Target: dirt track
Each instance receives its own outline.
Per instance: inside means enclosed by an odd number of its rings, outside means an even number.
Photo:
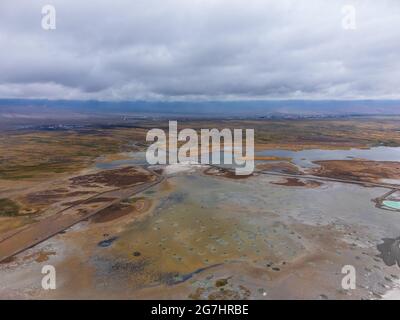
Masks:
[[[294,177],[300,179],[314,180],[331,182],[335,182],[355,184],[366,186],[377,187],[391,189],[396,189],[400,186],[393,184],[379,183],[363,181],[348,179],[333,178],[325,177],[321,177],[312,175],[308,175],[280,173],[267,171],[253,171],[256,173],[285,177]]]
[[[12,234],[0,239],[0,262],[13,256],[46,240],[72,226],[79,222],[84,220],[96,214],[100,211],[114,204],[118,203],[123,199],[127,198],[144,191],[153,186],[163,181],[163,177],[153,171],[149,170],[156,178],[156,180],[146,183],[140,185],[116,189],[95,195],[78,204],[70,206],[47,218],[19,230]],[[101,202],[94,208],[90,208],[90,204],[97,198],[102,198],[113,199],[110,201]]]
[[[321,181],[330,182],[334,182],[354,184],[365,186],[377,187],[391,189],[400,189],[400,186],[396,184],[383,183],[364,181],[349,179],[340,178],[336,178],[306,174],[286,173],[273,171],[263,170],[254,170],[254,174],[260,174],[276,176],[290,178],[295,178],[300,179]],[[232,169],[229,169],[215,165],[210,165],[210,166],[230,173],[228,177],[236,175]],[[241,176],[245,178],[250,176]]]

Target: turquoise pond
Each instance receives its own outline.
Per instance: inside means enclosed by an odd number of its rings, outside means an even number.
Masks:
[[[395,201],[385,200],[381,203],[385,206],[389,208],[396,209],[400,210],[400,201]]]

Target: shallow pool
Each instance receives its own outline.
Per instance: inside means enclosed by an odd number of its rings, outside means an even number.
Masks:
[[[389,208],[400,210],[400,201],[393,201],[389,200],[385,200],[381,203],[385,206]]]

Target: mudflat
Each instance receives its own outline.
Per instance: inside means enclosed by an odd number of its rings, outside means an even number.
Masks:
[[[149,166],[143,161],[146,148],[145,133],[148,128],[168,126],[162,122],[140,121],[132,126],[101,128],[94,126],[67,131],[19,130],[7,132],[10,140],[1,140],[0,183],[0,298],[68,298],[247,299],[361,299],[378,299],[394,295],[400,275],[396,260],[391,258],[400,235],[400,216],[397,210],[383,210],[377,203],[396,200],[400,161],[378,161],[356,158],[346,158],[347,151],[400,147],[399,119],[349,119],[314,120],[196,120],[184,120],[179,126],[196,128],[255,127],[257,151],[286,150],[293,152],[315,149],[322,160],[263,155],[256,156],[256,171],[251,175],[237,177],[230,168],[186,164]],[[57,271],[58,290],[46,291],[41,289],[41,267],[47,264],[54,265]],[[358,285],[355,291],[345,291],[341,286],[343,266],[351,264],[357,269]],[[334,158],[326,160],[325,151]]]

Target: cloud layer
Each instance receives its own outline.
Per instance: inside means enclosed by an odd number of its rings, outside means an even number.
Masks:
[[[103,100],[208,100],[281,98],[314,99],[400,98],[400,2],[396,0],[331,0],[189,0],[86,0],[19,0],[2,0],[0,6],[0,98],[98,99]],[[57,29],[52,31],[41,29],[42,5],[51,4],[56,8]],[[345,30],[342,26],[343,6],[352,4],[356,10],[356,30]]]

